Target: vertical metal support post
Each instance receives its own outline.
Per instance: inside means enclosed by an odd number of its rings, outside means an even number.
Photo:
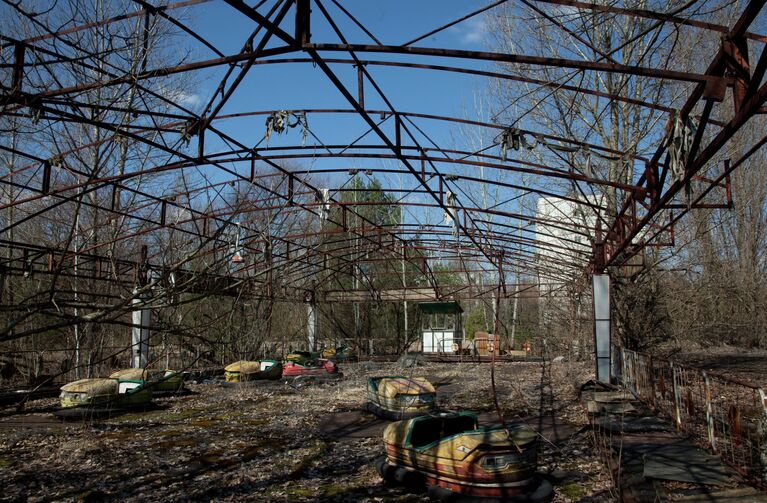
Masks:
[[[197,157],[199,162],[203,161],[205,157],[205,131],[207,127],[207,121],[205,117],[203,117],[199,120],[198,129],[198,153]]]
[[[118,191],[117,184],[112,185],[111,206],[111,211],[114,212],[118,207],[119,195]],[[114,220],[117,221],[117,217],[113,217]]]
[[[649,367],[648,372],[650,381],[651,389],[651,401],[653,409],[657,409],[656,394],[655,370],[654,361],[652,357],[653,356],[649,356]]]
[[[300,47],[311,42],[310,24],[311,12],[309,0],[296,0],[295,31],[295,38]]]
[[[519,288],[519,275],[518,272],[516,276],[515,287],[513,304],[512,311],[512,321],[510,343],[510,349],[516,349],[515,345],[516,343],[516,327],[518,323],[518,310]]]
[[[316,313],[314,300],[312,300],[307,303],[307,326],[308,348],[309,351],[314,351],[315,347],[316,327]]]
[[[132,313],[132,368],[144,368],[148,362],[148,354],[151,320],[151,308],[145,307],[136,307]],[[137,287],[133,292],[134,296],[132,302],[135,305],[145,303],[151,296],[147,293],[139,295]]]
[[[711,447],[715,453],[717,450],[714,425],[714,420],[712,406],[712,396],[710,380],[706,372],[705,371],[701,371],[703,378],[706,409],[706,422],[708,439],[710,447]]]
[[[358,66],[357,69],[358,97],[359,106],[364,109],[365,106],[364,101],[364,74],[361,66]]]
[[[678,367],[673,364],[673,362],[668,362],[671,370],[672,385],[674,398],[674,417],[677,428],[680,429],[682,428],[681,412],[681,393],[679,383],[679,374]]]
[[[408,332],[409,328],[408,323],[408,312],[407,289],[407,283],[405,263],[406,251],[406,244],[404,240],[402,243],[402,256],[401,265],[403,289],[404,295],[403,294],[404,324],[404,334],[402,347],[403,351],[407,346]],[[404,212],[401,212],[402,216],[402,221],[404,224]]]
[[[594,316],[595,349],[596,363],[596,380],[606,383],[610,382],[611,367],[610,363],[611,357],[611,332],[610,309],[610,280],[609,275],[603,274],[595,274],[592,279],[594,308],[593,310]]]
[[[45,160],[43,164],[43,174],[42,185],[41,190],[43,194],[48,194],[50,190],[51,166],[50,160]]]
[[[397,154],[401,154],[402,150],[401,149],[402,146],[401,141],[401,119],[399,114],[395,112],[394,116],[395,120],[395,145]]]

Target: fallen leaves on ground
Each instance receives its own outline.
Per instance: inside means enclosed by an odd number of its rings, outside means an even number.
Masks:
[[[372,462],[384,453],[381,438],[328,438],[317,427],[330,413],[358,410],[366,398],[367,376],[399,374],[428,377],[437,384],[439,406],[449,410],[464,409],[483,413],[484,422],[498,421],[490,383],[491,365],[473,363],[431,364],[403,370],[392,364],[366,364],[343,364],[344,377],[338,381],[298,388],[270,381],[223,388],[219,383],[191,384],[192,395],[156,400],[158,409],[84,423],[41,422],[40,417],[49,417],[54,400],[31,402],[23,419],[38,418],[35,428],[0,427],[0,484],[4,489],[1,499],[9,501],[209,501],[315,501],[410,502],[427,501],[425,494],[411,494],[403,489],[384,486]],[[586,414],[577,400],[577,386],[589,378],[591,366],[567,362],[543,365],[539,363],[495,363],[496,395],[505,421],[521,420],[553,412],[558,421],[569,424],[576,433],[556,443],[542,442],[540,470],[552,479],[556,489],[555,502],[611,501],[609,477],[592,445]],[[18,423],[19,415],[10,416]]]

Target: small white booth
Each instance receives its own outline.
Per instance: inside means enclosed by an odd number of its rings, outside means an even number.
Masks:
[[[422,353],[456,353],[461,346],[463,340],[462,317],[462,310],[459,304],[453,300],[448,302],[432,302],[420,303],[419,307],[422,313]]]

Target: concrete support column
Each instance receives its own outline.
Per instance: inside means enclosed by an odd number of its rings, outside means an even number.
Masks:
[[[149,350],[149,342],[151,322],[151,307],[135,308],[132,314],[132,368],[143,368],[148,364]],[[138,289],[134,289],[134,297],[132,301],[134,305],[143,303],[151,297],[146,293],[139,297]]]
[[[611,328],[610,285],[610,278],[607,274],[593,275],[593,279],[594,323],[596,367],[596,379],[601,382],[609,383],[611,378]]]
[[[314,351],[315,347],[316,327],[316,315],[315,306],[313,302],[309,302],[307,305],[307,324],[308,346],[308,351]]]

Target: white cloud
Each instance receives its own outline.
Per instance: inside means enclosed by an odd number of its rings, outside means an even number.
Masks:
[[[203,96],[199,94],[168,86],[163,83],[159,84],[157,89],[158,93],[168,99],[173,101],[182,106],[192,108],[193,108],[203,103]]]
[[[479,15],[461,22],[449,28],[450,32],[459,39],[462,45],[471,46],[475,46],[482,43],[486,39],[487,24],[483,15]]]
[[[187,93],[182,91],[178,93],[177,100],[179,103],[185,106],[193,107],[201,103],[202,99],[200,95]]]

